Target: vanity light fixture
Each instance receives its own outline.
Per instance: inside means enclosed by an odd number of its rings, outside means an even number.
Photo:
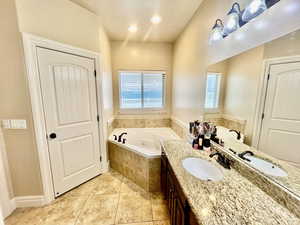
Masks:
[[[151,19],[151,23],[154,24],[159,24],[161,21],[161,17],[157,15],[154,15]]]
[[[137,25],[131,25],[128,27],[128,31],[132,33],[133,33],[137,32],[138,28]]]
[[[252,0],[252,2],[248,5],[244,11],[242,16],[242,20],[245,22],[247,22],[264,12],[267,8],[266,0]]]
[[[222,20],[218,19],[217,19],[214,26],[213,25],[212,31],[210,37],[209,43],[211,44],[222,39],[223,39],[223,28],[224,28]]]
[[[241,14],[240,5],[236,2],[235,2],[230,10],[227,15],[228,15],[226,21],[225,20],[224,30],[223,32],[225,36],[226,36],[231,33],[237,30],[240,26],[240,22]]]

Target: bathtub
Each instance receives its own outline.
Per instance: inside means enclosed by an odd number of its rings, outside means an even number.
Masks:
[[[175,139],[179,139],[175,132],[170,128],[120,128],[114,130],[110,136],[109,139],[110,142],[123,147],[133,152],[147,158],[156,158],[161,156],[161,142],[165,140]],[[125,131],[128,135],[123,135],[122,139],[125,138],[126,140],[125,144],[120,143],[114,139],[114,135],[118,136]]]
[[[147,191],[153,192],[160,191],[160,166],[161,146],[161,142],[165,140],[176,139],[180,139],[171,128],[129,128],[123,129],[119,128],[114,130],[110,136],[108,142],[108,148],[110,167],[117,171],[132,181],[139,186]],[[114,139],[114,135],[118,136],[125,131],[128,134],[122,136],[127,140],[125,144],[120,143]]]
[[[244,142],[244,138],[245,138],[244,134],[241,133],[241,137],[240,140],[237,140],[237,134],[234,132],[228,132],[231,130],[227,128],[222,126],[217,126],[217,136],[226,142],[238,142],[242,143]]]

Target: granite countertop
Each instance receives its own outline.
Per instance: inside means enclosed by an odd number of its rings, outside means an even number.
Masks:
[[[233,157],[238,157],[228,150],[230,148],[239,153],[246,151],[252,151],[256,157],[263,159],[272,163],[278,166],[284,170],[288,175],[287,177],[277,177],[264,174],[267,176],[276,181],[290,190],[300,197],[300,168],[291,165],[284,161],[280,160],[277,159],[261,151],[259,151],[255,148],[239,142],[237,141],[231,140],[228,138],[225,142],[224,148],[227,150],[227,154],[229,154]]]
[[[299,225],[300,221],[297,217],[252,183],[233,169],[227,170],[220,166],[215,160],[209,157],[209,153],[195,150],[187,143],[181,140],[172,140],[163,142],[163,146],[169,161],[194,213],[199,220],[199,224],[206,225],[264,225],[274,225],[278,224],[287,225]],[[189,174],[182,166],[181,160],[188,157],[198,157],[210,161],[222,170],[224,177],[221,181],[216,182],[206,181],[202,181]]]

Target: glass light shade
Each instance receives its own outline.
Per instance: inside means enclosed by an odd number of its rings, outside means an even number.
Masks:
[[[228,17],[225,23],[224,30],[224,35],[227,35],[235,31],[240,27],[239,22],[239,17],[238,13],[231,13]]]
[[[209,43],[212,44],[212,43],[220,40],[223,39],[223,25],[221,20],[217,20],[212,30],[210,37]]]
[[[253,0],[246,8],[242,16],[242,20],[246,22],[247,22],[259,15],[267,9],[266,0]]]
[[[223,32],[225,36],[226,36],[231,33],[238,29],[240,26],[240,17],[241,13],[240,6],[236,1],[232,6],[231,10],[229,11],[227,15],[228,15],[226,20],[225,23],[224,30]]]

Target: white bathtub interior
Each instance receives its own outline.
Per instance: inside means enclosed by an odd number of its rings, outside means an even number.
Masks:
[[[180,139],[176,133],[170,128],[118,128],[114,129],[109,138],[111,142],[126,148],[127,149],[148,158],[160,157],[161,153],[161,142],[165,140]],[[122,139],[126,139],[125,144],[116,141],[114,135],[118,136],[126,131],[127,135],[123,135]]]

